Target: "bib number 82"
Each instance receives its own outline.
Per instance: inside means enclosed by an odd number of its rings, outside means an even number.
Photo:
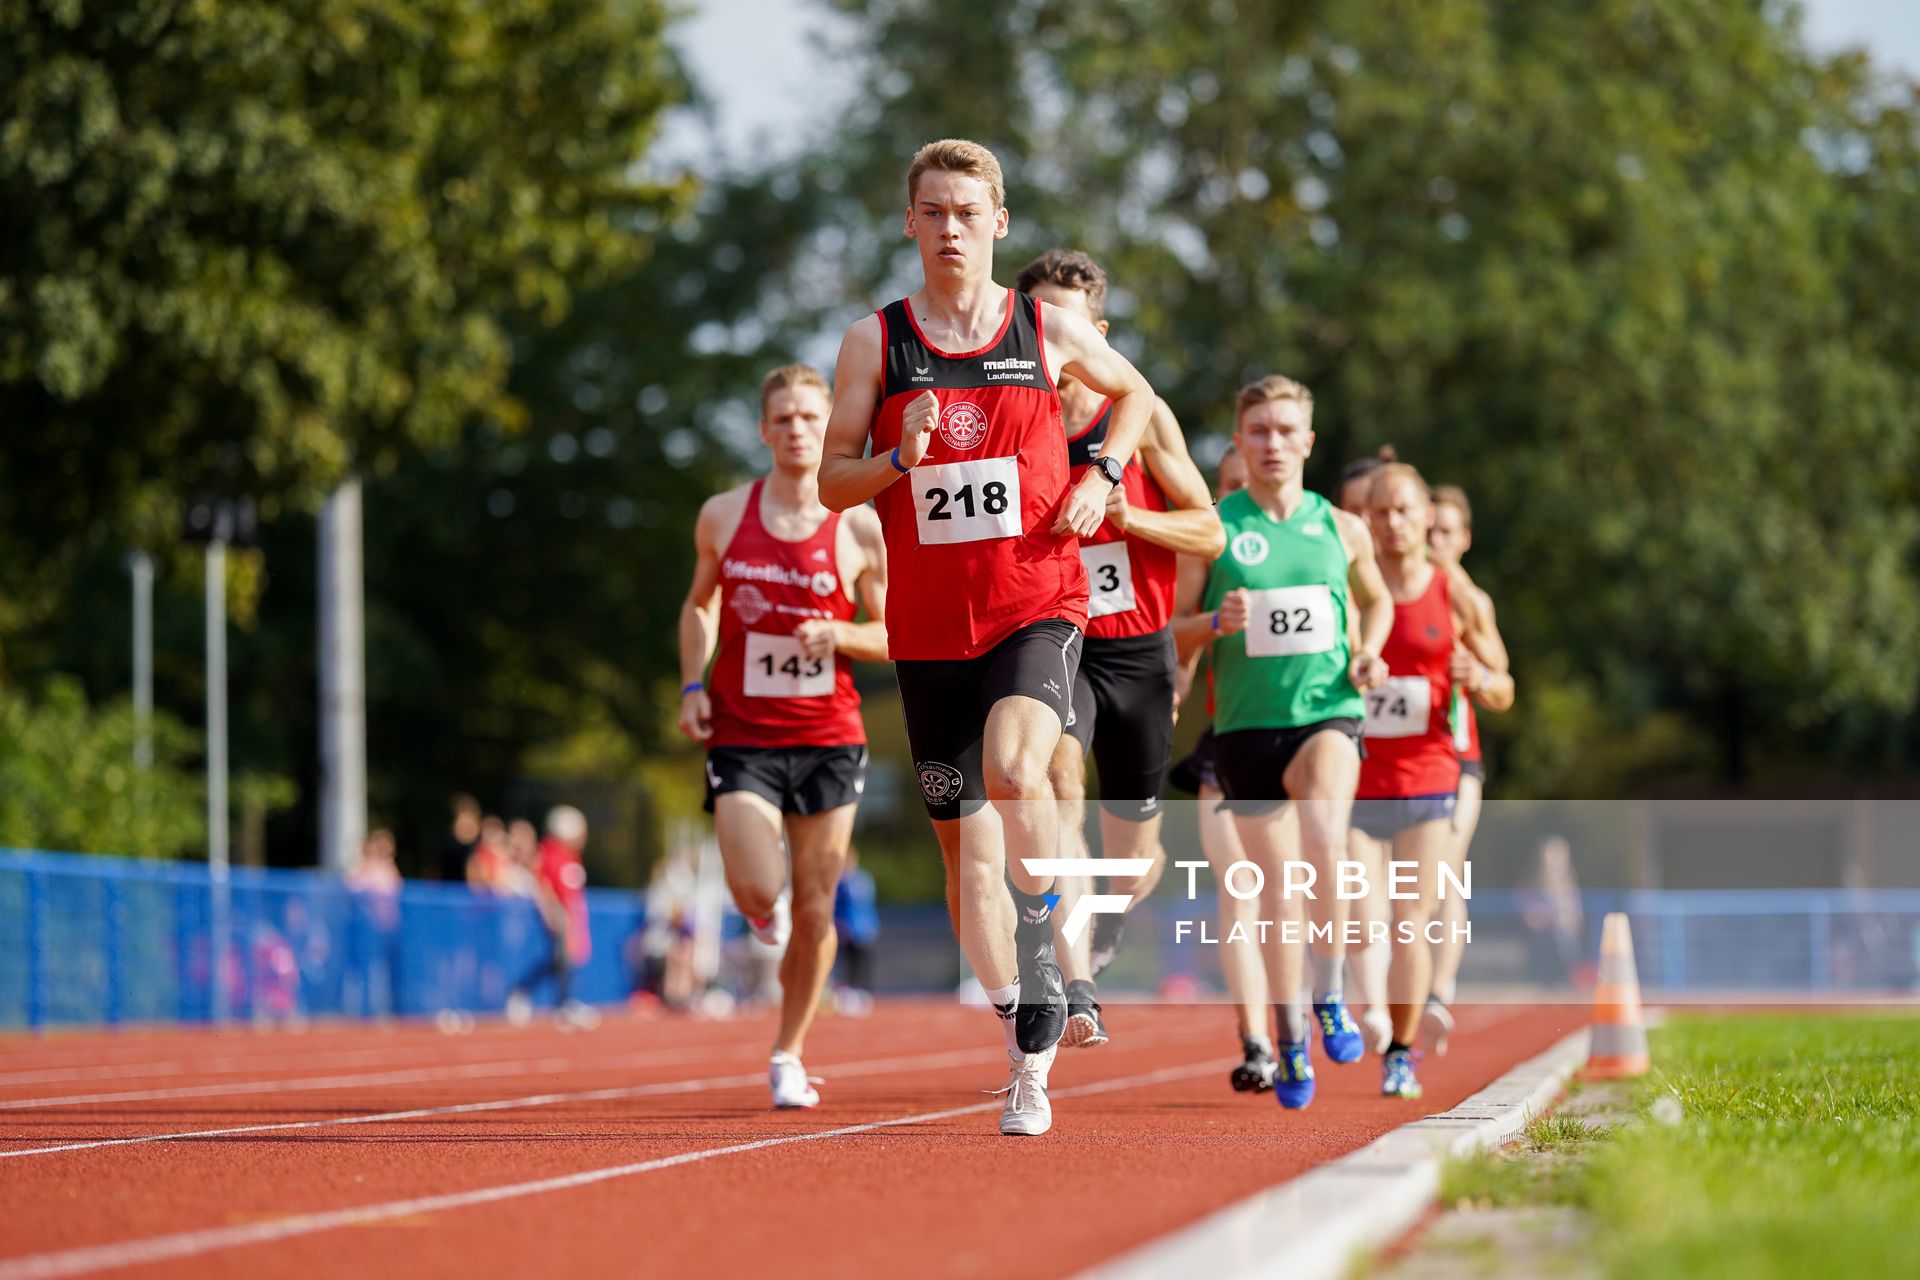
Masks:
[[[1271,635],[1280,636],[1304,634],[1313,630],[1311,623],[1313,613],[1307,608],[1290,609],[1274,609],[1269,615],[1269,631]]]

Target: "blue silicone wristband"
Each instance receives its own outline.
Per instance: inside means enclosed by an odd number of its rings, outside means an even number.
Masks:
[[[906,474],[911,468],[902,465],[899,458],[899,450],[896,446],[890,453],[890,461],[895,470],[901,474]]]
[[[695,681],[683,687],[681,693],[683,697],[693,692],[704,689],[704,683],[700,681]]]

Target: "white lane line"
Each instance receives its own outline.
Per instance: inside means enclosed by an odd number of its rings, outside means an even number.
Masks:
[[[299,1215],[283,1218],[24,1256],[0,1262],[0,1280],[44,1280],[119,1267],[149,1264],[416,1215],[438,1213],[575,1188],[729,1156],[915,1124],[929,1123],[992,1110],[1003,1105],[996,1100],[826,1130],[776,1137],[519,1183]],[[1177,1081],[1222,1068],[1218,1057],[1202,1062],[1052,1091],[1053,1099],[1085,1096]]]
[[[111,1147],[246,1134],[402,1121],[438,1116],[533,1108],[561,1103],[607,1101],[763,1085],[765,1072],[747,1074],[544,1094],[476,1102],[316,1119],[79,1141],[0,1152],[0,1160]],[[819,1066],[829,1079],[877,1074],[904,1069],[967,1065],[979,1061],[1001,1062],[1004,1050],[971,1048]],[[1131,1036],[1119,1052],[1153,1047],[1179,1037],[1164,1035]]]
[[[0,1089],[91,1079],[117,1080],[170,1075],[218,1075],[232,1072],[307,1069],[384,1061],[391,1068],[426,1065],[437,1059],[444,1063],[448,1057],[497,1060],[502,1052],[524,1056],[530,1046],[502,1044],[462,1046],[420,1040],[410,1046],[278,1056],[221,1057],[202,1060],[182,1059],[8,1073],[0,1073]],[[412,1058],[414,1062],[392,1061],[397,1058]],[[729,1042],[721,1048],[735,1047],[738,1042]],[[449,1054],[449,1048],[466,1050]]]
[[[303,1091],[488,1078],[539,1072],[579,1072],[619,1069],[727,1056],[746,1051],[752,1046],[744,1043],[604,1056],[571,1055],[530,1059],[526,1058],[451,1066],[426,1066],[395,1071],[256,1081],[235,1081],[119,1092],[1,1100],[0,1111],[100,1104]]]
[[[506,1053],[524,1055],[530,1047],[528,1033],[502,1026],[464,1043],[441,1035],[408,1037],[404,1042],[374,1048],[322,1050],[291,1054],[228,1055],[201,1059],[182,1056],[159,1060],[128,1059],[77,1066],[48,1067],[0,1073],[0,1089],[91,1079],[129,1079],[177,1074],[223,1074],[229,1072],[287,1070],[403,1058],[479,1058]],[[929,1021],[916,1009],[904,1009],[885,1018],[887,1027],[903,1029]],[[620,1039],[645,1024],[614,1022],[598,1031],[595,1040]],[[715,1049],[730,1050],[749,1042],[745,1034],[712,1043]],[[760,1031],[758,1018],[726,1023],[743,1033]],[[397,1068],[420,1064],[392,1060],[388,1065]],[[85,1046],[75,1045],[76,1055],[91,1056]],[[263,1048],[286,1047],[283,1043]]]

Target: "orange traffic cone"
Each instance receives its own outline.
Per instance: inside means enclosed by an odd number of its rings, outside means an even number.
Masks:
[[[1650,1064],[1628,916],[1616,911],[1604,917],[1588,1062],[1582,1076],[1589,1079],[1621,1079],[1638,1077],[1650,1070]]]

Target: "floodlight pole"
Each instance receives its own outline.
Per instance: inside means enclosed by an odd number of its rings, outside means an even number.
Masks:
[[[325,501],[319,525],[320,725],[321,799],[319,865],[340,875],[354,867],[367,831],[367,806],[362,525],[362,492],[359,480],[348,479]]]
[[[129,554],[128,563],[132,578],[133,628],[133,701],[135,716],[135,739],[133,755],[136,767],[145,770],[151,766],[153,758],[151,732],[152,702],[152,603],[154,568],[151,556],[142,549]]]
[[[213,950],[211,1012],[214,1023],[223,1025],[230,1017],[229,962],[230,929],[228,811],[228,765],[226,623],[226,530],[221,527],[207,543],[205,554],[206,697],[208,856],[211,887],[210,936]]]

